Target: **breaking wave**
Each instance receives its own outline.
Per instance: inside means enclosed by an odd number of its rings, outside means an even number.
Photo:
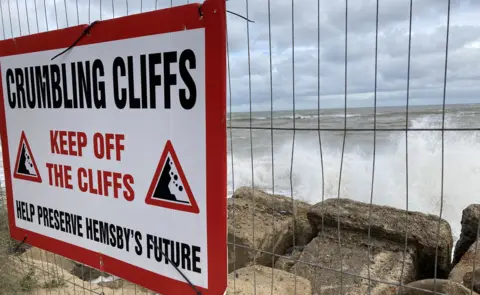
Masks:
[[[446,219],[452,227],[454,240],[458,239],[461,227],[460,222],[463,208],[473,203],[477,203],[480,192],[480,132],[446,131],[444,139],[444,160],[443,203],[442,218]],[[415,131],[408,134],[408,207],[409,211],[418,211],[439,215],[441,202],[442,168],[442,133],[433,131]],[[281,146],[275,146],[274,157],[275,193],[283,193],[290,197],[292,189],[294,198],[303,200],[313,204],[322,200],[322,169],[318,141],[296,141],[292,171],[290,175],[291,164],[292,142],[286,142]],[[373,197],[373,204],[393,206],[402,209],[406,209],[406,154],[405,131],[390,135],[387,147],[376,153],[376,158]],[[370,202],[373,158],[372,149],[366,151],[351,139],[346,141],[348,146],[357,145],[344,154],[344,160],[340,193],[340,197],[366,202]],[[324,199],[338,197],[339,172],[341,153],[341,146],[335,147],[323,146]],[[228,189],[231,194],[234,187],[251,186],[252,170],[250,157],[242,157],[235,154],[233,158],[229,154],[228,161]],[[267,150],[264,156],[255,156],[253,170],[255,186],[272,192],[272,157]],[[438,116],[424,116],[410,122],[413,128],[427,128],[438,127]],[[233,183],[232,178],[232,159],[235,178]],[[291,174],[293,187],[289,186]],[[451,127],[453,122],[445,122]]]

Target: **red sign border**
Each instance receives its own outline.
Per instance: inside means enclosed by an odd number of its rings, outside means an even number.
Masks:
[[[192,193],[187,179],[186,178],[173,146],[169,139],[166,143],[155,172],[144,203],[151,205],[187,212],[198,214],[199,212],[199,208],[194,197]],[[181,179],[190,202],[190,204],[175,203],[173,202],[153,198],[153,195],[157,186],[158,182],[166,160],[169,152],[177,169],[180,179]]]
[[[227,285],[226,208],[227,184],[226,139],[226,9],[224,0],[207,0],[202,4],[192,4],[117,18],[99,22],[91,29],[91,33],[80,40],[76,46],[78,46],[192,29],[205,28],[206,80],[206,172],[207,238],[208,288],[196,287],[205,295],[216,295],[225,293]],[[2,143],[10,232],[13,238],[20,241],[27,237],[26,243],[69,258],[109,273],[113,274],[162,294],[195,294],[193,288],[186,282],[173,280],[108,256],[39,234],[16,227],[15,222],[12,183],[4,101],[4,97],[0,94],[0,134]],[[63,29],[0,41],[0,57],[56,49],[67,48],[82,34],[87,24]],[[2,80],[0,79],[0,93],[3,93]]]
[[[34,182],[42,183],[42,179],[37,166],[36,163],[35,159],[30,147],[24,131],[23,130],[20,138],[19,145],[19,146],[17,150],[17,155],[14,170],[14,174],[13,174],[15,178]],[[22,143],[25,142],[25,145],[27,149],[32,160],[35,171],[37,175],[35,176],[31,176],[18,173],[18,167],[21,155],[20,154],[22,150]]]

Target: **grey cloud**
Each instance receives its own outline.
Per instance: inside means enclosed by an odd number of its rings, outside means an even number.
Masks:
[[[445,53],[447,1],[426,0],[413,2],[412,39],[410,77],[410,88],[417,94],[410,97],[414,100],[436,99],[441,98],[443,92]],[[407,83],[408,51],[409,0],[381,1],[379,16],[378,75],[378,90],[386,93],[382,95],[388,101],[389,93],[405,91]],[[364,99],[364,95],[354,95],[372,92],[374,87],[375,43],[375,1],[350,1],[348,25],[348,92],[352,99]],[[479,76],[473,64],[480,59],[475,53],[478,49],[466,49],[467,44],[471,46],[480,38],[480,27],[471,21],[471,10],[480,8],[479,2],[452,0],[449,51],[449,73],[447,81],[452,93],[459,93],[453,99],[461,100],[460,96],[465,94],[466,89],[475,87],[474,79]],[[320,74],[321,92],[323,96],[340,96],[329,100],[340,99],[344,91],[345,35],[345,4],[338,1],[321,1],[321,7]],[[295,86],[298,99],[307,102],[316,96],[317,90],[317,68],[318,64],[317,45],[317,6],[308,1],[295,1],[295,6],[306,5],[296,10],[303,17],[295,19]],[[288,5],[289,1],[278,1],[271,5],[281,7],[283,22],[278,22],[279,18],[272,16],[272,53],[275,61],[274,86],[275,98],[289,100],[292,95],[292,60],[291,9]],[[268,24],[263,16],[251,26],[251,51],[261,50],[254,45],[268,40]],[[260,87],[252,90],[252,94],[258,104],[269,99],[268,91]],[[240,76],[246,73],[239,68],[234,75]],[[263,74],[268,77],[268,67],[262,67]],[[243,49],[238,51],[245,54],[245,41]],[[253,15],[265,15],[264,11]],[[241,48],[241,44],[237,44],[237,48]],[[272,8],[272,13],[278,10]],[[242,96],[249,95],[244,92]]]
[[[254,109],[269,108],[271,96],[276,108],[292,108],[294,86],[296,106],[315,107],[317,103],[319,82],[322,105],[326,107],[342,106],[345,92],[345,1],[320,0],[320,17],[316,0],[294,0],[294,44],[295,56],[292,58],[292,0],[270,0],[270,14],[268,8],[268,0],[248,0],[248,14],[245,1],[233,0],[227,2],[228,9],[252,19],[255,23],[248,24],[249,36],[247,40],[247,21],[231,14],[227,14],[231,88],[234,109],[249,109],[250,93]],[[61,28],[82,23],[126,15],[127,11],[131,14],[170,6],[170,0],[145,0],[141,1],[125,0],[103,1],[100,9],[99,1],[77,0],[45,0],[27,0],[27,8],[23,1],[19,1],[19,12],[15,1],[0,0],[2,11],[3,29],[7,38],[20,35],[20,27],[23,34],[36,32],[38,19],[38,31],[47,31],[46,10],[49,29]],[[441,102],[443,94],[445,54],[447,0],[413,0],[413,6],[410,84],[412,103]],[[408,63],[409,0],[379,0],[379,22],[377,87],[379,103],[386,104],[405,104]],[[480,1],[468,0],[452,0],[447,81],[448,99],[452,101],[474,100],[480,92],[477,86],[480,73],[477,66],[480,62],[480,28],[477,15],[480,8]],[[373,102],[375,63],[376,0],[349,1],[348,18],[347,87],[349,106],[371,106]],[[173,1],[173,6],[185,4],[186,1]],[[269,50],[270,42],[272,59],[270,72]],[[250,45],[250,69],[249,64],[247,43]],[[270,74],[272,82],[273,94],[270,93]],[[317,52],[320,44],[320,60]]]

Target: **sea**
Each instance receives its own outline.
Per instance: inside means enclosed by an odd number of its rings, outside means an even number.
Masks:
[[[241,186],[253,186],[271,193],[280,194],[314,204],[330,198],[347,198],[364,202],[439,215],[451,224],[455,242],[460,235],[462,210],[471,204],[480,203],[480,105],[447,105],[443,113],[443,106],[411,106],[406,112],[406,107],[378,107],[375,114],[373,108],[348,108],[346,114],[344,109],[298,110],[263,112],[228,113],[227,127],[228,145],[227,161],[228,167],[228,195]],[[4,186],[3,165],[0,158],[0,179],[2,190]]]
[[[395,107],[369,108],[348,108],[345,117],[345,109],[299,110],[228,114],[228,185],[229,195],[240,186],[252,186],[313,204],[329,198],[347,198],[364,202],[439,215],[450,223],[455,241],[460,237],[462,210],[471,204],[480,203],[480,105],[446,105],[443,112],[443,106],[413,106],[408,108],[408,114],[405,106]]]

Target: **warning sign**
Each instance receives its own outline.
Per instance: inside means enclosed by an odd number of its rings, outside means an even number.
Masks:
[[[42,180],[37,167],[33,154],[31,150],[24,132],[22,132],[18,149],[14,173],[14,177],[20,179],[36,182],[42,182]]]
[[[208,0],[201,6],[193,4],[98,22],[89,28],[89,34],[84,34],[86,25],[0,41],[0,131],[11,235],[15,239],[58,254],[138,284],[161,294],[191,294],[216,295],[225,293],[227,282],[226,177],[226,76],[225,1]],[[81,35],[80,41],[71,47]]]
[[[167,141],[165,148],[156,171],[145,201],[147,204],[183,211],[194,213],[199,213],[199,209],[193,195],[187,180],[174,150],[171,142]]]

